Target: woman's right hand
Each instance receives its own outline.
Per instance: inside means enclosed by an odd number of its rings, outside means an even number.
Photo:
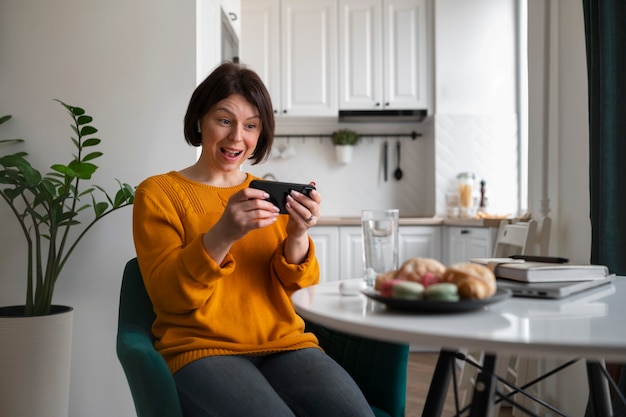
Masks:
[[[249,231],[265,227],[275,222],[279,214],[279,209],[270,202],[265,200],[270,196],[264,191],[251,188],[245,188],[231,196],[219,221],[209,230],[204,234],[203,241],[207,253],[219,264],[223,260],[233,243],[245,236]]]

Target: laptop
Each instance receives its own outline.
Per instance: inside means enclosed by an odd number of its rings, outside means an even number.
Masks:
[[[514,297],[527,297],[534,298],[557,299],[568,297],[581,292],[609,284],[614,281],[616,275],[612,274],[604,278],[584,281],[548,282],[535,282],[531,283],[512,280],[501,278],[496,278],[497,287],[511,290]]]

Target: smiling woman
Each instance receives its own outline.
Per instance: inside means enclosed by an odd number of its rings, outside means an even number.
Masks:
[[[296,314],[289,298],[294,291],[319,282],[320,268],[308,231],[320,216],[321,195],[315,190],[305,193],[292,191],[286,196],[285,215],[268,199],[268,192],[249,186],[258,178],[239,169],[248,158],[256,164],[268,158],[273,140],[274,122],[271,101],[266,89],[256,73],[239,64],[224,63],[209,75],[193,92],[184,121],[186,142],[202,149],[199,159],[191,167],[147,178],[137,188],[134,208],[133,233],[139,266],[156,316],[152,329],[156,340],[155,347],[163,357],[173,375],[185,417],[213,416],[294,416],[293,408],[312,416],[373,416],[372,411],[358,386],[346,371],[323,351],[315,335],[305,329],[303,320]]]

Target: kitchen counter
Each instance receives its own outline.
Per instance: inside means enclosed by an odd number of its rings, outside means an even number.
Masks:
[[[441,225],[454,226],[479,227],[498,227],[500,223],[500,219],[461,219],[438,217],[401,217],[398,223],[402,226],[437,226]],[[322,226],[361,226],[361,221],[359,216],[323,216],[318,220],[317,225]]]

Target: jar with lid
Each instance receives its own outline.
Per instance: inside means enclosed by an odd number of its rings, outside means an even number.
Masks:
[[[468,172],[464,172],[457,175],[457,187],[459,199],[460,215],[462,217],[469,217],[472,215],[474,203],[474,188],[475,174]]]

